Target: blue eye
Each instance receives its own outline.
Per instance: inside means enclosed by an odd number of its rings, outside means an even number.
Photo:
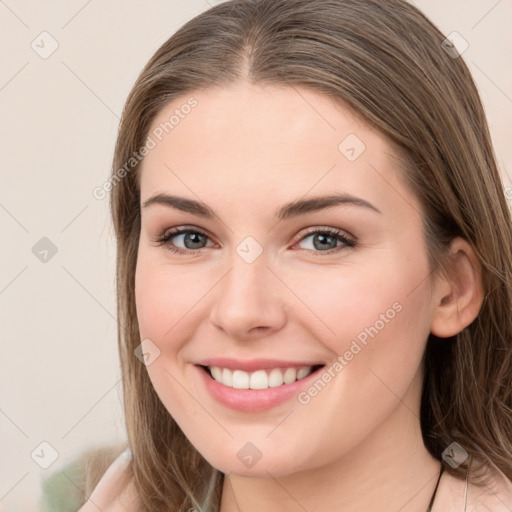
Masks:
[[[203,244],[208,237],[207,235],[199,231],[195,230],[180,228],[176,228],[165,232],[155,239],[154,241],[162,245],[165,245],[168,250],[181,254],[189,254],[197,252],[197,250],[205,247]],[[181,238],[181,243],[185,243],[185,248],[176,247],[174,243],[171,243],[171,240]]]
[[[177,228],[165,231],[156,237],[153,241],[160,245],[162,245],[172,252],[179,254],[194,254],[207,247],[205,244],[209,237],[204,233],[195,229]],[[312,237],[312,245],[313,249],[308,248],[304,249],[315,255],[330,254],[334,252],[338,252],[344,248],[352,248],[356,246],[355,241],[342,234],[342,230],[327,227],[323,228],[312,229],[305,233],[298,243]],[[177,247],[173,241],[180,239],[180,243],[184,244],[186,247]],[[328,247],[333,244],[335,247]]]
[[[304,241],[311,237],[311,245],[313,249],[306,248],[316,255],[323,253],[332,254],[333,252],[337,252],[345,247],[349,247],[350,248],[355,247],[355,241],[342,234],[341,230],[330,228],[325,228],[321,229],[316,229],[308,232],[300,241]],[[341,242],[340,246],[337,242]],[[329,248],[333,244],[335,245]]]

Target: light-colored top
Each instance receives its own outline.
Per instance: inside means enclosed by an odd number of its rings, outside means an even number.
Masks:
[[[128,448],[120,454],[108,468],[102,477],[87,501],[77,512],[98,512],[99,509],[103,512],[138,512],[134,505],[136,502],[136,492],[132,483],[127,479],[126,471],[132,454]]]
[[[445,470],[440,480],[431,512],[512,512],[512,482],[498,472],[493,472],[493,478],[489,487],[478,488],[470,483],[465,493],[465,481],[454,477]],[[135,508],[136,498],[136,492],[132,483],[126,478],[126,470],[131,455],[128,450],[117,457],[107,470],[92,493],[88,502],[83,505],[77,512],[98,512],[98,508],[104,512],[140,512]],[[464,511],[464,499],[466,493],[466,507]]]

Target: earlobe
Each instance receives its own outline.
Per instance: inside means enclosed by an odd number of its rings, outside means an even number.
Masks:
[[[433,313],[431,325],[431,333],[438,337],[443,338],[454,336],[460,332],[471,323],[477,317],[483,302],[483,288],[481,266],[470,244],[462,238],[456,237],[449,248],[448,268],[445,276],[439,278],[435,286],[435,290],[432,297],[433,301]]]

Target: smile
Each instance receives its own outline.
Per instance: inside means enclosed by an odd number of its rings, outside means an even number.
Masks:
[[[252,372],[248,372],[238,369],[223,368],[216,366],[206,366],[212,378],[219,383],[225,386],[237,389],[244,389],[263,390],[293,383],[306,377],[321,365],[315,366],[305,366],[298,368],[282,368],[262,369]]]
[[[322,363],[292,362],[273,360],[259,360],[245,361],[220,358],[214,358],[194,365],[207,392],[215,401],[228,408],[248,413],[257,413],[266,411],[292,400],[319,375],[320,370],[326,366]]]

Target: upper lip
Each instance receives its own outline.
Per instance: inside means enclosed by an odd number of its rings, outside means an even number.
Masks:
[[[207,358],[196,364],[203,366],[226,368],[234,370],[238,369],[243,371],[250,372],[262,369],[283,368],[290,368],[288,367],[299,368],[309,366],[324,365],[324,362],[320,361],[289,361],[273,359],[262,359],[240,360],[229,358],[216,357],[212,358]]]

